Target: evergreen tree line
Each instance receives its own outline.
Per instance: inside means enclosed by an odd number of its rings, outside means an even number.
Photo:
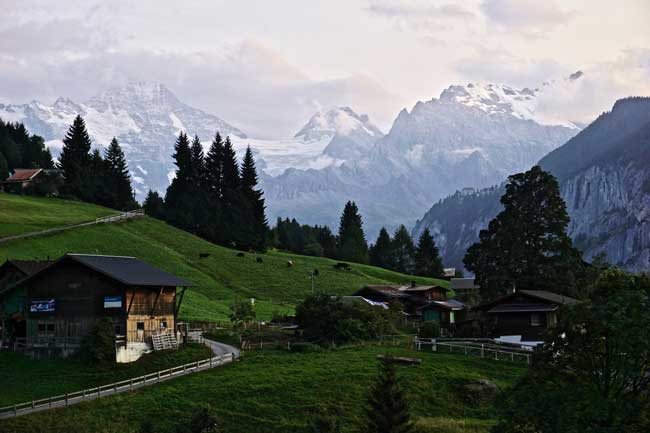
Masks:
[[[370,264],[387,269],[393,270],[401,273],[432,277],[443,277],[443,265],[439,255],[439,251],[429,230],[425,228],[416,245],[405,226],[401,224],[391,239],[387,230],[382,228],[375,243],[370,249]]]
[[[168,188],[164,199],[156,192],[149,191],[144,203],[145,211],[151,216],[162,219],[175,226],[215,243],[240,249],[262,251],[266,248],[269,230],[265,214],[265,203],[262,191],[257,188],[258,180],[253,154],[249,146],[240,166],[237,160],[236,153],[228,136],[225,141],[217,131],[208,152],[204,154],[202,143],[196,135],[191,142],[186,134],[181,131],[174,146],[175,152],[173,156],[177,168],[175,177]]]
[[[278,219],[272,231],[272,245],[277,248],[311,256],[322,256],[334,259],[370,264],[403,273],[434,277],[440,277],[443,273],[443,266],[433,238],[428,229],[424,231],[416,246],[405,226],[401,225],[392,238],[384,227],[382,228],[374,245],[368,246],[363,229],[363,222],[357,205],[350,200],[345,206],[340,219],[338,235],[334,234],[328,226],[318,226],[302,225],[295,219]]]
[[[0,180],[6,179],[15,169],[22,168],[37,168],[50,169],[54,167],[54,163],[50,151],[45,146],[43,138],[37,135],[30,135],[25,126],[21,123],[5,123],[0,118]]]
[[[131,184],[131,180],[125,156],[117,140],[113,138],[110,144],[103,154],[97,149],[91,151],[91,141],[86,128],[84,120],[78,114],[63,140],[63,147],[59,158],[58,167],[62,172],[64,183],[60,190],[62,195],[120,210],[128,210],[138,207]]]
[[[328,226],[318,226],[302,225],[294,219],[284,219],[278,218],[276,225],[272,230],[271,243],[276,248],[286,250],[300,254],[315,256],[321,256],[346,261],[361,263],[369,263],[368,246],[363,229],[363,222],[357,206],[354,202],[348,201],[345,206],[340,219],[339,230],[336,236]]]

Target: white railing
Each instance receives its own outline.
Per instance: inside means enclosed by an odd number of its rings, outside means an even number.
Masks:
[[[220,355],[186,364],[109,384],[74,392],[12,405],[0,409],[0,419],[20,416],[53,408],[67,407],[74,404],[136,389],[156,384],[169,379],[217,367],[232,362],[238,358],[237,354],[229,353],[224,355]]]
[[[415,338],[415,347],[419,350],[426,346],[431,346],[431,351],[437,352],[462,353],[466,355],[474,355],[482,358],[493,359],[499,361],[507,360],[512,362],[519,361],[523,361],[530,365],[532,357],[532,352],[528,350],[499,345],[490,340],[456,340],[442,341],[435,339],[419,339]]]

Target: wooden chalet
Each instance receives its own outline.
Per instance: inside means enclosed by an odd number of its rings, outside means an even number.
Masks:
[[[30,169],[15,169],[13,173],[6,179],[0,182],[1,189],[9,192],[20,193],[34,193],[40,195],[54,195],[58,194],[58,189],[62,182],[62,176],[60,170],[56,169],[49,169],[34,168]]]
[[[176,335],[176,318],[186,287],[193,286],[189,282],[165,272],[133,257],[74,254],[67,254],[13,285],[9,292],[22,291],[24,302],[23,307],[25,322],[24,333],[13,336],[16,345],[36,357],[65,356],[77,350],[81,340],[92,328],[95,322],[102,318],[109,318],[114,326],[118,361],[128,362],[136,359],[152,347],[152,339],[163,334]],[[178,297],[177,292],[178,287],[183,288]]]
[[[417,309],[422,318],[422,321],[426,322],[433,321],[438,322],[442,329],[449,329],[454,327],[456,322],[459,318],[458,315],[465,310],[465,306],[462,302],[452,299],[444,300],[434,301],[422,306]]]
[[[420,313],[417,309],[434,301],[442,301],[448,298],[449,289],[444,287],[435,285],[429,286],[417,286],[415,283],[407,286],[403,285],[370,285],[366,286],[354,293],[354,296],[360,296],[372,301],[384,303],[399,302],[404,306],[404,313],[411,318],[419,318]]]
[[[496,338],[510,336],[519,337],[521,342],[542,341],[545,331],[556,324],[562,307],[575,304],[580,301],[575,299],[547,291],[520,290],[474,308],[481,313],[480,325],[483,336]]]
[[[7,259],[0,267],[0,347],[8,346],[11,342],[10,337],[17,334],[25,335],[25,315],[26,317],[25,305],[26,295],[24,289],[11,290],[18,282],[50,265],[53,261],[45,260],[41,261],[35,260],[29,260]]]

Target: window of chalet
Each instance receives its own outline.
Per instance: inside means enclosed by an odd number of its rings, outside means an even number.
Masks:
[[[160,329],[162,330],[166,330],[167,328],[167,322],[165,321],[161,321],[160,324]]]
[[[137,322],[136,325],[136,330],[139,331],[144,331],[145,327],[145,323],[143,322]]]
[[[55,323],[53,322],[39,322],[38,325],[38,335],[41,336],[50,336],[55,334],[55,328],[56,330]]]
[[[530,316],[530,326],[532,326],[537,327],[542,325],[542,318],[540,313],[531,313]]]

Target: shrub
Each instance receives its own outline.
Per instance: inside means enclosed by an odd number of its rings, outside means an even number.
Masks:
[[[116,355],[115,350],[115,334],[113,322],[106,317],[95,322],[89,334],[82,339],[79,354],[81,358],[91,363],[104,363],[115,362]]]
[[[323,350],[322,347],[316,344],[307,342],[297,342],[299,343],[294,343],[290,345],[291,352],[304,353],[319,352]]]
[[[440,326],[438,322],[432,321],[430,322],[425,322],[420,326],[418,334],[418,338],[436,338],[440,337]]]

